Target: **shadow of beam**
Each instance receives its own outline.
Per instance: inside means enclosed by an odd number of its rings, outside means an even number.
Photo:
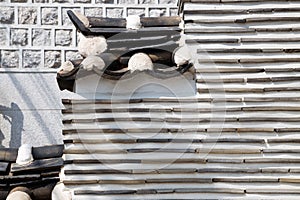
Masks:
[[[22,98],[29,108],[35,108],[34,102],[33,102],[31,97],[25,92],[22,91],[25,91],[25,86],[23,86],[14,74],[9,74],[9,77],[17,90],[22,94]],[[45,120],[38,111],[37,108],[33,113],[34,119],[35,117],[37,121],[41,123],[40,126],[42,129],[44,135],[45,135],[49,142],[53,143],[56,142],[55,138],[53,135],[53,131],[50,130],[48,126],[49,126],[47,121],[45,121]],[[48,98],[46,95],[45,98]]]
[[[11,107],[8,107],[0,105],[0,114],[4,115],[3,116],[3,119],[7,120],[10,123],[11,127],[10,133],[10,138],[9,147],[12,148],[17,148],[22,145],[21,144],[23,127],[24,116],[21,110],[17,104],[13,102],[11,103]],[[4,147],[2,143],[2,142],[5,138],[4,134],[3,134],[2,130],[0,130],[0,140],[1,142],[0,147]]]

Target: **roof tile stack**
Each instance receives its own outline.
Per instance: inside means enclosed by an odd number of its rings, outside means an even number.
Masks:
[[[208,196],[202,191],[194,192],[202,198],[255,199],[299,199],[299,175],[297,170],[299,166],[298,154],[299,150],[299,90],[299,61],[300,55],[298,50],[299,44],[299,1],[292,1],[227,0],[213,1],[187,0],[180,3],[184,15],[186,40],[190,47],[197,51],[197,58],[199,62],[195,64],[197,72],[197,86],[200,99],[211,97],[215,100],[224,96],[226,114],[222,134],[217,139],[217,144],[222,144],[223,148],[214,159],[209,159],[213,154],[208,155],[207,163],[200,171],[203,177],[208,177],[212,179],[211,187],[221,189],[216,191],[212,190]],[[218,194],[219,190],[226,194]],[[212,162],[218,163],[212,166]]]
[[[63,165],[62,152],[63,154],[63,145],[53,145],[55,146],[33,147],[32,152],[34,161],[26,165],[19,165],[15,163],[17,157],[18,149],[6,148],[0,150],[0,177],[1,181],[0,186],[0,199],[5,200],[9,192],[13,189],[19,187],[25,187],[29,189],[31,193],[33,199],[47,199],[47,200],[51,198],[51,193],[53,188],[59,180],[59,174],[60,170]]]
[[[195,64],[197,71],[197,96],[183,99],[169,98],[152,98],[107,100],[103,99],[91,100],[80,100],[70,99],[62,101],[66,108],[63,112],[64,116],[65,162],[63,182],[72,192],[73,199],[233,199],[299,199],[300,177],[299,138],[300,125],[299,100],[299,53],[297,35],[299,30],[298,15],[300,5],[298,1],[221,0],[188,0],[181,3],[185,22],[185,32],[188,36],[187,42],[192,50],[196,48],[199,64]]]

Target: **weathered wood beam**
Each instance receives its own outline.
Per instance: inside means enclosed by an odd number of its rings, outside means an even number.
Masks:
[[[176,33],[175,35],[171,36],[153,36],[153,37],[150,35],[146,37],[140,37],[131,39],[115,38],[109,38],[107,41],[108,46],[108,50],[114,48],[118,48],[123,47],[132,48],[137,47],[135,48],[141,47],[141,48],[150,46],[162,44],[167,42],[172,41],[177,42],[180,38],[181,37],[179,33],[178,34]]]
[[[30,164],[25,166],[14,163],[12,164],[11,171],[13,173],[24,173],[30,171],[45,171],[51,169],[55,169],[59,168],[63,166],[63,159],[61,158],[49,158],[51,159],[36,160],[34,161]]]
[[[0,179],[7,183],[8,184],[17,184],[23,182],[29,182],[38,180],[42,177],[41,176],[40,174],[29,174],[27,175],[12,175],[14,176],[10,175],[0,176]]]
[[[179,46],[176,41],[168,41],[164,43],[160,43],[155,45],[151,44],[147,46],[135,47],[126,47],[126,46],[118,48],[113,48],[108,51],[109,52],[124,52],[124,55],[132,55],[132,54],[140,52],[148,54],[149,53],[154,53],[161,50],[172,52]]]
[[[53,158],[62,157],[63,153],[64,146],[62,145],[53,145],[51,146],[35,147],[34,146],[32,150],[33,158],[36,160],[40,159],[44,159]]]
[[[152,27],[142,28],[138,30],[128,30],[125,28],[96,28],[90,27],[92,28],[84,28],[78,29],[85,35],[92,35],[96,36],[97,35],[101,35],[107,38],[111,37],[115,35],[120,34],[119,37],[125,38],[128,39],[128,38],[132,38],[150,36],[161,36],[168,35],[166,36],[174,35],[175,32],[181,32],[181,29],[177,27]],[[114,36],[117,37],[118,37],[118,36]]]
[[[89,21],[91,27],[104,27],[115,28],[113,27],[121,28],[125,28],[126,26],[126,19],[120,18],[111,18],[93,17],[87,17]]]
[[[4,149],[0,149],[0,161],[11,162],[15,162],[17,157],[18,149],[10,148],[2,148]]]
[[[175,26],[173,27],[179,26],[179,25],[181,21],[181,17],[177,16],[172,16],[170,17],[142,17],[140,20],[143,28],[144,27],[158,27]],[[122,18],[112,18],[92,17],[87,17],[88,20],[91,27],[101,27],[120,28],[126,28],[126,19]]]
[[[89,29],[84,25],[84,24],[72,11],[68,10],[67,13],[67,14],[74,25],[82,34],[86,35],[90,33]]]
[[[7,172],[7,171],[9,164],[8,162],[0,162],[0,174],[6,174]]]
[[[117,19],[98,19],[92,18],[92,25],[94,22],[94,27],[86,27],[84,23],[76,16],[77,15],[70,10],[67,13],[70,19],[75,26],[82,34],[87,35],[101,35],[107,38],[113,36],[117,34],[122,33],[122,37],[126,36],[127,37],[135,37],[138,35],[169,35],[171,31],[172,32],[179,32],[182,30],[178,27],[173,27],[175,26],[167,27],[148,27],[137,30],[128,30],[124,27],[123,26],[123,20]],[[154,24],[156,23],[161,26],[166,22],[161,21],[161,19],[156,19]],[[179,19],[180,18],[172,18],[170,19],[174,25]],[[145,22],[146,24],[150,24],[149,20],[146,19]],[[119,28],[112,28],[117,26]],[[116,26],[113,26],[113,24],[116,24]],[[99,28],[99,25],[101,25],[101,28]],[[106,25],[102,26],[103,24],[107,24]],[[108,24],[109,22],[111,25]]]
[[[51,195],[52,191],[59,180],[60,179],[53,179],[51,180],[47,180],[43,182],[42,182],[32,189],[33,197],[34,195],[35,199],[43,200],[47,200],[51,199]]]
[[[141,22],[142,26],[147,27],[158,27],[175,26],[173,27],[179,26],[179,25],[181,21],[181,17],[177,16],[172,16],[168,17],[147,17],[141,18]]]

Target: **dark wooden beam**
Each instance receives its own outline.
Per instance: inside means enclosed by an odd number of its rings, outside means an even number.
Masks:
[[[165,17],[144,17],[140,18],[141,23],[142,27],[168,27],[172,26],[174,27],[178,27],[181,22],[181,17],[177,16],[173,16],[169,17],[163,16]],[[89,21],[90,27],[96,28],[97,27],[101,27],[105,28],[109,27],[114,28],[126,28],[126,19],[122,18],[112,18],[92,17],[86,17]]]
[[[142,28],[138,30],[128,30],[125,28],[99,28],[97,27],[95,28],[92,27],[82,31],[82,30],[78,29],[85,35],[96,36],[103,36],[106,38],[108,38],[113,36],[126,39],[131,38],[155,36],[167,36],[174,35],[175,32],[181,32],[181,30],[183,30],[178,27],[152,27]],[[118,35],[116,34],[120,34],[119,37],[114,35]]]
[[[166,27],[171,26],[178,27],[181,21],[181,17],[177,16],[173,16],[169,17],[144,17],[140,19],[142,27]],[[92,17],[87,17],[89,21],[91,27],[102,27],[121,28],[126,28],[126,19],[120,18],[112,18]]]
[[[142,35],[151,36],[155,35],[156,36],[163,36],[173,34],[170,32],[181,32],[181,28],[178,27],[182,19],[178,16],[166,17],[149,17],[141,18],[142,28],[138,30],[126,30],[126,20],[119,18],[112,18],[90,17],[86,18],[89,22],[89,27],[86,26],[76,15],[73,11],[69,10],[67,13],[70,19],[75,26],[82,34],[86,35],[92,35],[97,36],[101,35],[107,38],[111,37],[120,33],[122,33],[122,38],[126,34],[126,38],[131,37],[135,38]]]
[[[6,187],[4,188],[0,187],[0,198],[1,200],[5,200],[7,196],[9,193],[8,187],[7,189]]]
[[[131,48],[141,48],[148,47],[150,46],[163,44],[167,42],[172,41],[176,42],[179,41],[180,37],[181,37],[179,33],[178,34],[170,37],[171,36],[158,36],[154,37],[150,35],[147,37],[143,37],[131,39],[129,38],[125,40],[122,38],[116,39],[118,38],[110,38],[107,40],[108,48],[109,49],[120,48],[124,47]]]
[[[69,11],[68,9],[67,14],[72,22],[75,26],[82,34],[86,35],[90,33],[89,29],[85,26],[81,20],[70,10]]]
[[[9,163],[5,162],[0,162],[0,174],[6,174],[8,169]]]
[[[59,77],[61,76],[57,76],[57,78],[56,78],[59,88],[61,91],[66,90],[71,91],[69,92],[74,92],[74,90],[75,78],[70,78],[70,79]]]
[[[18,163],[13,163],[11,167],[11,172],[14,173],[23,173],[33,171],[35,172],[40,171],[45,171],[51,169],[55,169],[59,168],[63,166],[63,159],[61,158],[49,158],[51,159],[35,160],[31,163],[30,164],[25,166],[21,165],[16,164]]]
[[[177,16],[172,16],[170,17],[147,17],[141,18],[141,22],[142,26],[147,27],[158,27],[175,26],[179,26],[179,25],[181,21],[181,17]]]
[[[89,21],[91,27],[107,27],[114,28],[112,27],[121,28],[126,28],[126,19],[120,18],[111,18],[93,17],[87,17]]]
[[[3,148],[1,149],[0,150],[0,161],[15,162],[17,157],[18,149],[10,148]]]
[[[77,190],[73,193],[76,195],[112,195],[129,194],[133,194],[137,192],[134,190],[112,190],[100,191],[84,190]]]
[[[61,91],[62,90],[67,90],[73,92],[74,90],[74,86],[77,73],[79,69],[79,66],[83,59],[79,59],[81,60],[70,61],[72,62],[74,66],[74,70],[73,70],[70,72],[62,75],[58,73],[56,78],[58,85]]]
[[[146,46],[153,44],[155,44],[165,42],[169,39],[167,36],[162,36],[152,37],[150,36],[148,37],[137,38],[124,40],[125,39],[121,38],[114,40],[109,39],[107,40],[108,48],[109,49],[113,48],[126,47]]]
[[[59,180],[60,179],[50,179],[42,182],[34,188],[32,188],[32,192],[35,199],[42,200],[47,200],[51,199],[51,197],[52,191]]]
[[[33,146],[32,153],[34,160],[44,159],[53,158],[62,157],[63,153],[64,146],[62,145],[52,145],[52,146],[34,147]]]
[[[172,52],[179,46],[176,41],[166,41],[168,42],[153,45],[149,44],[147,47],[146,45],[138,47],[127,47],[125,46],[117,48],[112,48],[107,51],[112,53],[115,52],[123,53],[122,54],[124,55],[128,55],[128,54],[132,55],[135,53],[141,52],[146,53],[150,53],[155,52],[161,50]]]

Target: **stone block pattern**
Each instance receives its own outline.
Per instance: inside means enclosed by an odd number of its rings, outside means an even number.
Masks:
[[[69,59],[80,58],[80,56],[77,52],[78,35],[67,15],[67,10],[73,10],[78,11],[90,17],[98,16],[107,17],[119,17],[124,18],[129,15],[151,16],[152,17],[177,15],[177,0],[0,0],[0,2],[5,2],[0,5],[0,68],[29,68],[33,70],[38,68],[41,69],[51,69],[60,67],[61,63]]]

